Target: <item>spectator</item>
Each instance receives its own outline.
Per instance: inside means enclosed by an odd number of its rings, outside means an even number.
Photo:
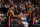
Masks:
[[[11,19],[11,23],[12,25],[14,20],[12,19]]]
[[[1,16],[0,19],[0,26],[2,22]]]
[[[2,3],[0,3],[0,8],[2,8],[2,5],[1,7]]]

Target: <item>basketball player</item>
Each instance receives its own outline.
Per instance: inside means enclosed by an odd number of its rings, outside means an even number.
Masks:
[[[8,13],[11,13],[13,17],[21,17],[21,15],[14,15],[14,10],[13,12],[14,8],[14,5],[10,5],[9,11],[11,12]]]

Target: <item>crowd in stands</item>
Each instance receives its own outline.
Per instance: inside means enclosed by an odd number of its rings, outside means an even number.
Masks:
[[[0,25],[3,24],[5,25],[5,21],[6,17],[3,13],[4,12],[0,11]]]
[[[35,0],[34,2],[33,0],[0,0],[0,8],[10,8],[10,5],[14,5],[15,7],[13,11],[14,11],[14,13],[15,15],[19,15],[19,14],[26,15],[21,17],[19,20],[18,18],[15,18],[16,21],[20,21],[21,20],[22,23],[24,24],[25,23],[26,24],[26,22],[27,22],[27,25],[25,25],[25,27],[28,26],[28,23],[29,25],[32,25],[33,20],[32,22],[33,18],[34,18],[34,22],[35,24],[34,25],[36,25],[36,22],[37,22],[37,24],[40,24],[40,6],[39,6],[40,4],[39,0]],[[0,25],[2,23],[4,24],[5,22],[4,21],[5,21],[6,17],[5,14],[2,11],[0,11]],[[11,24],[14,20],[13,18],[11,18]],[[26,21],[26,18],[27,18],[27,21]],[[26,16],[27,15],[27,16]],[[17,20],[16,20],[17,19]]]

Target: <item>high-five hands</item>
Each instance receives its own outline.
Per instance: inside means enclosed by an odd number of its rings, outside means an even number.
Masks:
[[[20,18],[24,16],[22,15],[21,13],[18,17]]]
[[[17,17],[21,18],[22,17],[28,17],[28,14],[23,14],[25,15],[21,14]]]

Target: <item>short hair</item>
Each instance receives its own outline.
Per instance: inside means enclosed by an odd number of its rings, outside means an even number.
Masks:
[[[10,8],[14,6],[15,5],[10,5]]]

